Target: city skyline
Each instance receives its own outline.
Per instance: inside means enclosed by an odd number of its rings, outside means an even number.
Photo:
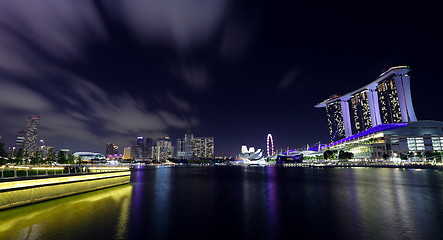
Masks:
[[[0,134],[7,147],[15,144],[17,131],[25,128],[27,115],[37,114],[42,117],[38,135],[47,145],[79,151],[105,152],[104,145],[109,142],[122,148],[132,145],[137,136],[155,138],[168,135],[174,140],[181,138],[188,127],[192,127],[196,136],[213,136],[217,141],[214,155],[236,156],[243,145],[266,149],[267,134],[272,133],[276,150],[298,147],[319,142],[331,142],[324,111],[312,107],[334,93],[342,95],[374,81],[380,73],[393,66],[406,65],[411,67],[411,95],[417,120],[443,120],[439,95],[443,73],[439,68],[443,63],[443,34],[439,30],[443,22],[438,11],[442,6],[441,2],[395,2],[375,1],[369,6],[355,6],[338,3],[273,3],[262,1],[214,1],[205,5],[185,0],[179,3],[171,1],[139,3],[97,0],[82,4],[70,1],[46,2],[39,3],[18,1],[0,3],[5,14],[0,15]],[[382,18],[373,18],[373,13],[386,13]],[[394,12],[402,13],[399,18]],[[359,109],[349,109],[358,113]]]

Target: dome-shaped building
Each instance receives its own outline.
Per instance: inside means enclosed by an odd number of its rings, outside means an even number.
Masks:
[[[81,159],[82,162],[105,162],[106,160],[105,156],[104,155],[100,153],[86,152],[76,152],[73,154],[76,159]]]

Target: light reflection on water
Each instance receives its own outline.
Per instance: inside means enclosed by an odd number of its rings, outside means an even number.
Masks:
[[[393,169],[353,168],[312,169],[307,168],[239,167],[162,167],[134,169],[131,184],[4,211],[0,212],[0,239],[199,239],[203,238],[250,239],[286,239],[295,237],[305,239],[439,239],[443,234],[443,229],[439,226],[443,220],[443,175],[440,171],[430,170],[416,171]]]
[[[132,185],[125,185],[63,198],[20,207],[12,209],[6,210],[0,212],[0,239],[94,239],[92,238],[101,239],[106,236],[109,239],[124,239],[127,234],[126,229],[131,200]]]

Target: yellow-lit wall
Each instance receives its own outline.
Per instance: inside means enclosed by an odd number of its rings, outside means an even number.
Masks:
[[[21,180],[4,182],[0,182],[0,209],[4,209],[47,200],[76,194],[95,190],[114,186],[129,183],[130,179],[130,171],[125,171],[121,172],[117,172],[96,174],[91,174],[75,176],[65,176],[50,178],[27,180]]]

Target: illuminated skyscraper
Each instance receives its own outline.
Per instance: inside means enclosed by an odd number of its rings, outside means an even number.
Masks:
[[[185,140],[184,138],[181,138],[177,139],[177,153],[176,155],[177,159],[185,159],[186,154],[185,147]]]
[[[122,157],[123,160],[128,160],[132,159],[131,152],[132,152],[131,147],[125,147],[124,149],[124,153]]]
[[[151,159],[152,157],[153,140],[152,138],[146,138],[145,145],[145,158]]]
[[[144,137],[139,137],[138,136],[136,145],[137,151],[136,158],[145,158],[145,148]]]
[[[342,96],[334,96],[316,105],[317,108],[325,107],[327,112],[329,129],[332,142],[364,131],[370,128],[383,124],[417,121],[412,103],[410,87],[410,78],[408,74],[410,70],[408,66],[398,66],[390,68],[379,76],[376,80],[365,86],[355,91],[346,94]]]
[[[40,121],[40,117],[35,115],[31,115],[28,120],[27,127],[26,137],[25,140],[25,151],[32,155],[37,151],[37,144],[38,130]]]
[[[188,160],[193,159],[210,158],[214,158],[214,137],[194,137],[190,129],[188,129],[186,135],[185,133],[185,138],[177,139],[177,159],[186,159]]]
[[[358,133],[368,129],[372,127],[372,120],[371,120],[369,104],[367,95],[366,91],[362,91],[362,92],[355,93],[350,99],[351,110],[350,112],[351,120],[354,124],[351,124],[352,128],[352,133]]]
[[[168,160],[166,159],[172,158],[174,153],[174,149],[168,136],[167,136],[163,138],[157,138],[156,145],[153,150],[154,160],[159,161]]]
[[[402,122],[402,118],[399,99],[396,85],[393,77],[390,78],[383,81],[377,86],[377,90],[379,98],[380,109],[381,121],[383,124],[390,123],[398,123]]]
[[[193,141],[193,157],[196,158],[213,158],[214,156],[214,138],[212,137],[200,137],[198,138],[194,138]]]
[[[342,109],[339,101],[327,105],[326,108],[326,112],[328,117],[328,121],[329,133],[331,137],[331,141],[335,141],[337,140],[345,137],[344,124],[342,113]]]
[[[190,128],[188,128],[186,134],[185,133],[184,143],[185,159],[192,159],[194,156],[195,155],[193,151],[194,151],[194,136]]]

